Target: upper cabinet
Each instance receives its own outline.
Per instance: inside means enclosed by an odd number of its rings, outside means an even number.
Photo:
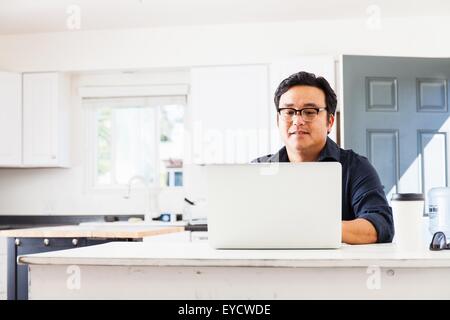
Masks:
[[[23,74],[23,164],[26,166],[44,166],[67,167],[69,164],[69,131],[70,125],[69,112],[70,80],[69,76],[64,74],[51,72],[52,73],[27,73]]]
[[[0,157],[0,165],[12,167],[69,167],[69,141],[70,125],[69,113],[70,79],[68,75],[54,72],[47,73],[23,73],[21,81],[14,77],[15,81],[10,80],[5,86],[12,86],[12,83],[16,83],[16,98],[9,97],[10,104],[5,104],[8,111],[7,118],[0,121],[11,122],[6,128],[2,126],[3,135],[10,138],[0,140],[0,148],[8,151],[10,162],[7,156]],[[5,98],[0,101],[3,105],[3,100],[9,101]],[[15,102],[14,106],[11,101]],[[14,150],[14,158],[12,155]]]
[[[269,132],[268,123],[269,119],[268,98],[268,68],[264,65],[247,65],[245,66],[232,66],[200,67],[191,69],[191,89],[189,99],[192,119],[190,131],[193,143],[192,148],[193,163],[247,163],[259,156],[267,154],[269,147]]]
[[[22,158],[22,86],[21,75],[17,73],[0,72],[0,157],[0,166],[14,166],[21,164]]]

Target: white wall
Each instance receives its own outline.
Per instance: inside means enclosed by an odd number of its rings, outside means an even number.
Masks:
[[[16,71],[74,71],[185,67],[205,65],[268,63],[275,60],[303,55],[330,54],[338,58],[340,54],[353,54],[446,57],[450,56],[450,43],[447,39],[450,28],[450,17],[381,19],[381,30],[372,30],[366,27],[366,19],[234,25],[105,31],[82,31],[62,33],[9,36],[0,36],[0,69]],[[84,184],[85,167],[83,159],[85,145],[83,141],[84,127],[82,110],[75,97],[72,104],[72,167],[68,169],[0,169],[0,214],[109,214],[142,213],[146,201],[145,196],[136,194],[129,200],[123,200],[121,196],[92,194],[87,193]],[[143,82],[152,83],[184,81],[188,78],[184,72],[166,77],[162,72],[154,76],[142,75],[142,79],[124,75],[117,83]],[[108,81],[108,75],[74,80],[75,87],[80,83]],[[162,206],[180,206],[163,197]]]
[[[381,19],[381,30],[371,30],[366,25],[367,19],[353,20],[311,21],[298,22],[187,27],[100,31],[78,31],[47,34],[0,36],[0,68],[21,71],[62,70],[101,70],[127,68],[143,68],[227,64],[260,63],[270,62],[274,59],[297,55],[318,54],[363,54],[425,56],[448,56],[450,52],[450,44],[447,40],[450,23],[450,12],[448,17]]]

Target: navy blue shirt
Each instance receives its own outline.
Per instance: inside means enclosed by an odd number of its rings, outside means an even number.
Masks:
[[[340,162],[342,166],[342,220],[353,220],[357,218],[362,218],[367,220],[372,223],[377,232],[377,242],[381,243],[392,242],[394,234],[394,227],[392,214],[392,210],[385,197],[384,188],[381,183],[378,174],[367,158],[357,154],[351,150],[345,150],[341,148],[333,141],[329,138],[327,138],[326,144],[320,153],[317,161],[333,161]],[[278,153],[261,157],[254,160],[251,162],[290,162],[285,146]]]

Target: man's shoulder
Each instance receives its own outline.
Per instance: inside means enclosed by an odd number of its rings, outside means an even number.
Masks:
[[[372,165],[366,156],[361,155],[353,150],[351,149],[342,149],[341,147],[341,154],[340,152],[341,159],[341,163],[345,162],[347,163],[349,167],[353,167],[364,168],[368,170],[370,170],[374,167]]]
[[[267,154],[269,155],[262,156],[255,159],[250,162],[252,163],[257,163],[272,162],[272,157],[275,155],[271,154]]]
[[[250,162],[255,163],[274,162],[289,162],[288,156],[287,153],[286,148],[284,145],[278,152],[274,154],[270,154],[260,157],[257,158]]]

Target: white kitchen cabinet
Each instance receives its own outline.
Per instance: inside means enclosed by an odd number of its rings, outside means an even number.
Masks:
[[[38,73],[21,73],[0,72],[0,167],[67,167],[69,163],[69,112],[70,80],[68,75],[54,72]]]
[[[0,72],[0,166],[13,166],[21,164],[22,152],[21,145],[22,147],[22,86],[21,75],[18,73]]]
[[[269,88],[268,69],[267,65],[245,65],[243,66],[230,66],[200,67],[191,69],[191,89],[189,99],[189,105],[191,109],[191,117],[189,132],[192,139],[192,163],[247,163],[259,156],[267,154],[269,149]]]
[[[67,167],[69,164],[69,135],[70,125],[69,112],[70,80],[69,76],[65,74],[54,72],[48,72],[44,73],[23,73],[23,166],[28,167]]]

